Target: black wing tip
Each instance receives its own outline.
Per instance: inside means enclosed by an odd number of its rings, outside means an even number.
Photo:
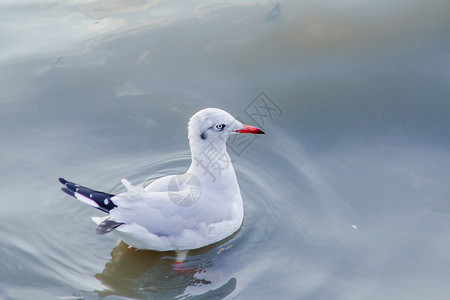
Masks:
[[[65,187],[61,188],[62,191],[69,195],[73,197],[75,197],[75,195],[74,191],[71,190]]]
[[[113,203],[111,199],[115,195],[111,194],[97,191],[66,180],[63,178],[59,178],[59,180],[64,186],[62,189],[62,191],[69,195],[78,199],[75,194],[79,194],[91,200],[98,205],[90,205],[104,212],[109,213],[109,211],[117,206]]]
[[[59,178],[60,183],[62,183],[65,187],[66,188],[73,192],[76,192],[81,186],[72,182],[68,181],[63,178]]]

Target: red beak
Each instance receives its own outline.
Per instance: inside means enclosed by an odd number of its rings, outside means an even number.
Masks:
[[[242,133],[262,134],[265,134],[262,130],[256,127],[255,127],[248,125],[243,124],[243,129],[237,130],[235,130],[235,132]]]

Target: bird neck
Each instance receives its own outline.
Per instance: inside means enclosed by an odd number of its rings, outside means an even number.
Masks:
[[[215,185],[226,184],[232,184],[237,183],[233,166],[232,165],[231,160],[226,150],[226,142],[221,139],[217,139],[211,142],[200,140],[194,142],[190,141],[192,160],[191,165],[188,172],[196,176],[202,182]]]

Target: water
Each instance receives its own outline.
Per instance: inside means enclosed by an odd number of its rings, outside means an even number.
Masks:
[[[450,243],[450,172],[450,122],[448,1],[347,1],[341,4],[328,1],[293,2],[247,1],[226,2],[189,1],[182,4],[171,1],[73,1],[69,3],[22,1],[3,1],[0,10],[2,50],[0,54],[0,127],[1,148],[0,299],[124,299],[129,298],[174,299],[446,299],[449,293]],[[190,253],[184,264],[176,264],[174,252],[135,251],[110,236],[96,236],[90,217],[102,214],[62,194],[57,178],[62,176],[99,190],[116,193],[123,190],[119,180],[124,177],[135,184],[148,183],[162,175],[183,172],[190,165],[186,126],[189,116],[203,107],[220,107],[252,125],[263,122],[266,133],[232,155],[245,205],[245,222],[239,233],[225,241]],[[270,118],[246,114],[262,91],[282,110]]]

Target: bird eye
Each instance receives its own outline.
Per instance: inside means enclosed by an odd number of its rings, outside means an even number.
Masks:
[[[225,124],[218,124],[214,127],[216,127],[216,129],[221,130],[223,130],[225,126]]]

